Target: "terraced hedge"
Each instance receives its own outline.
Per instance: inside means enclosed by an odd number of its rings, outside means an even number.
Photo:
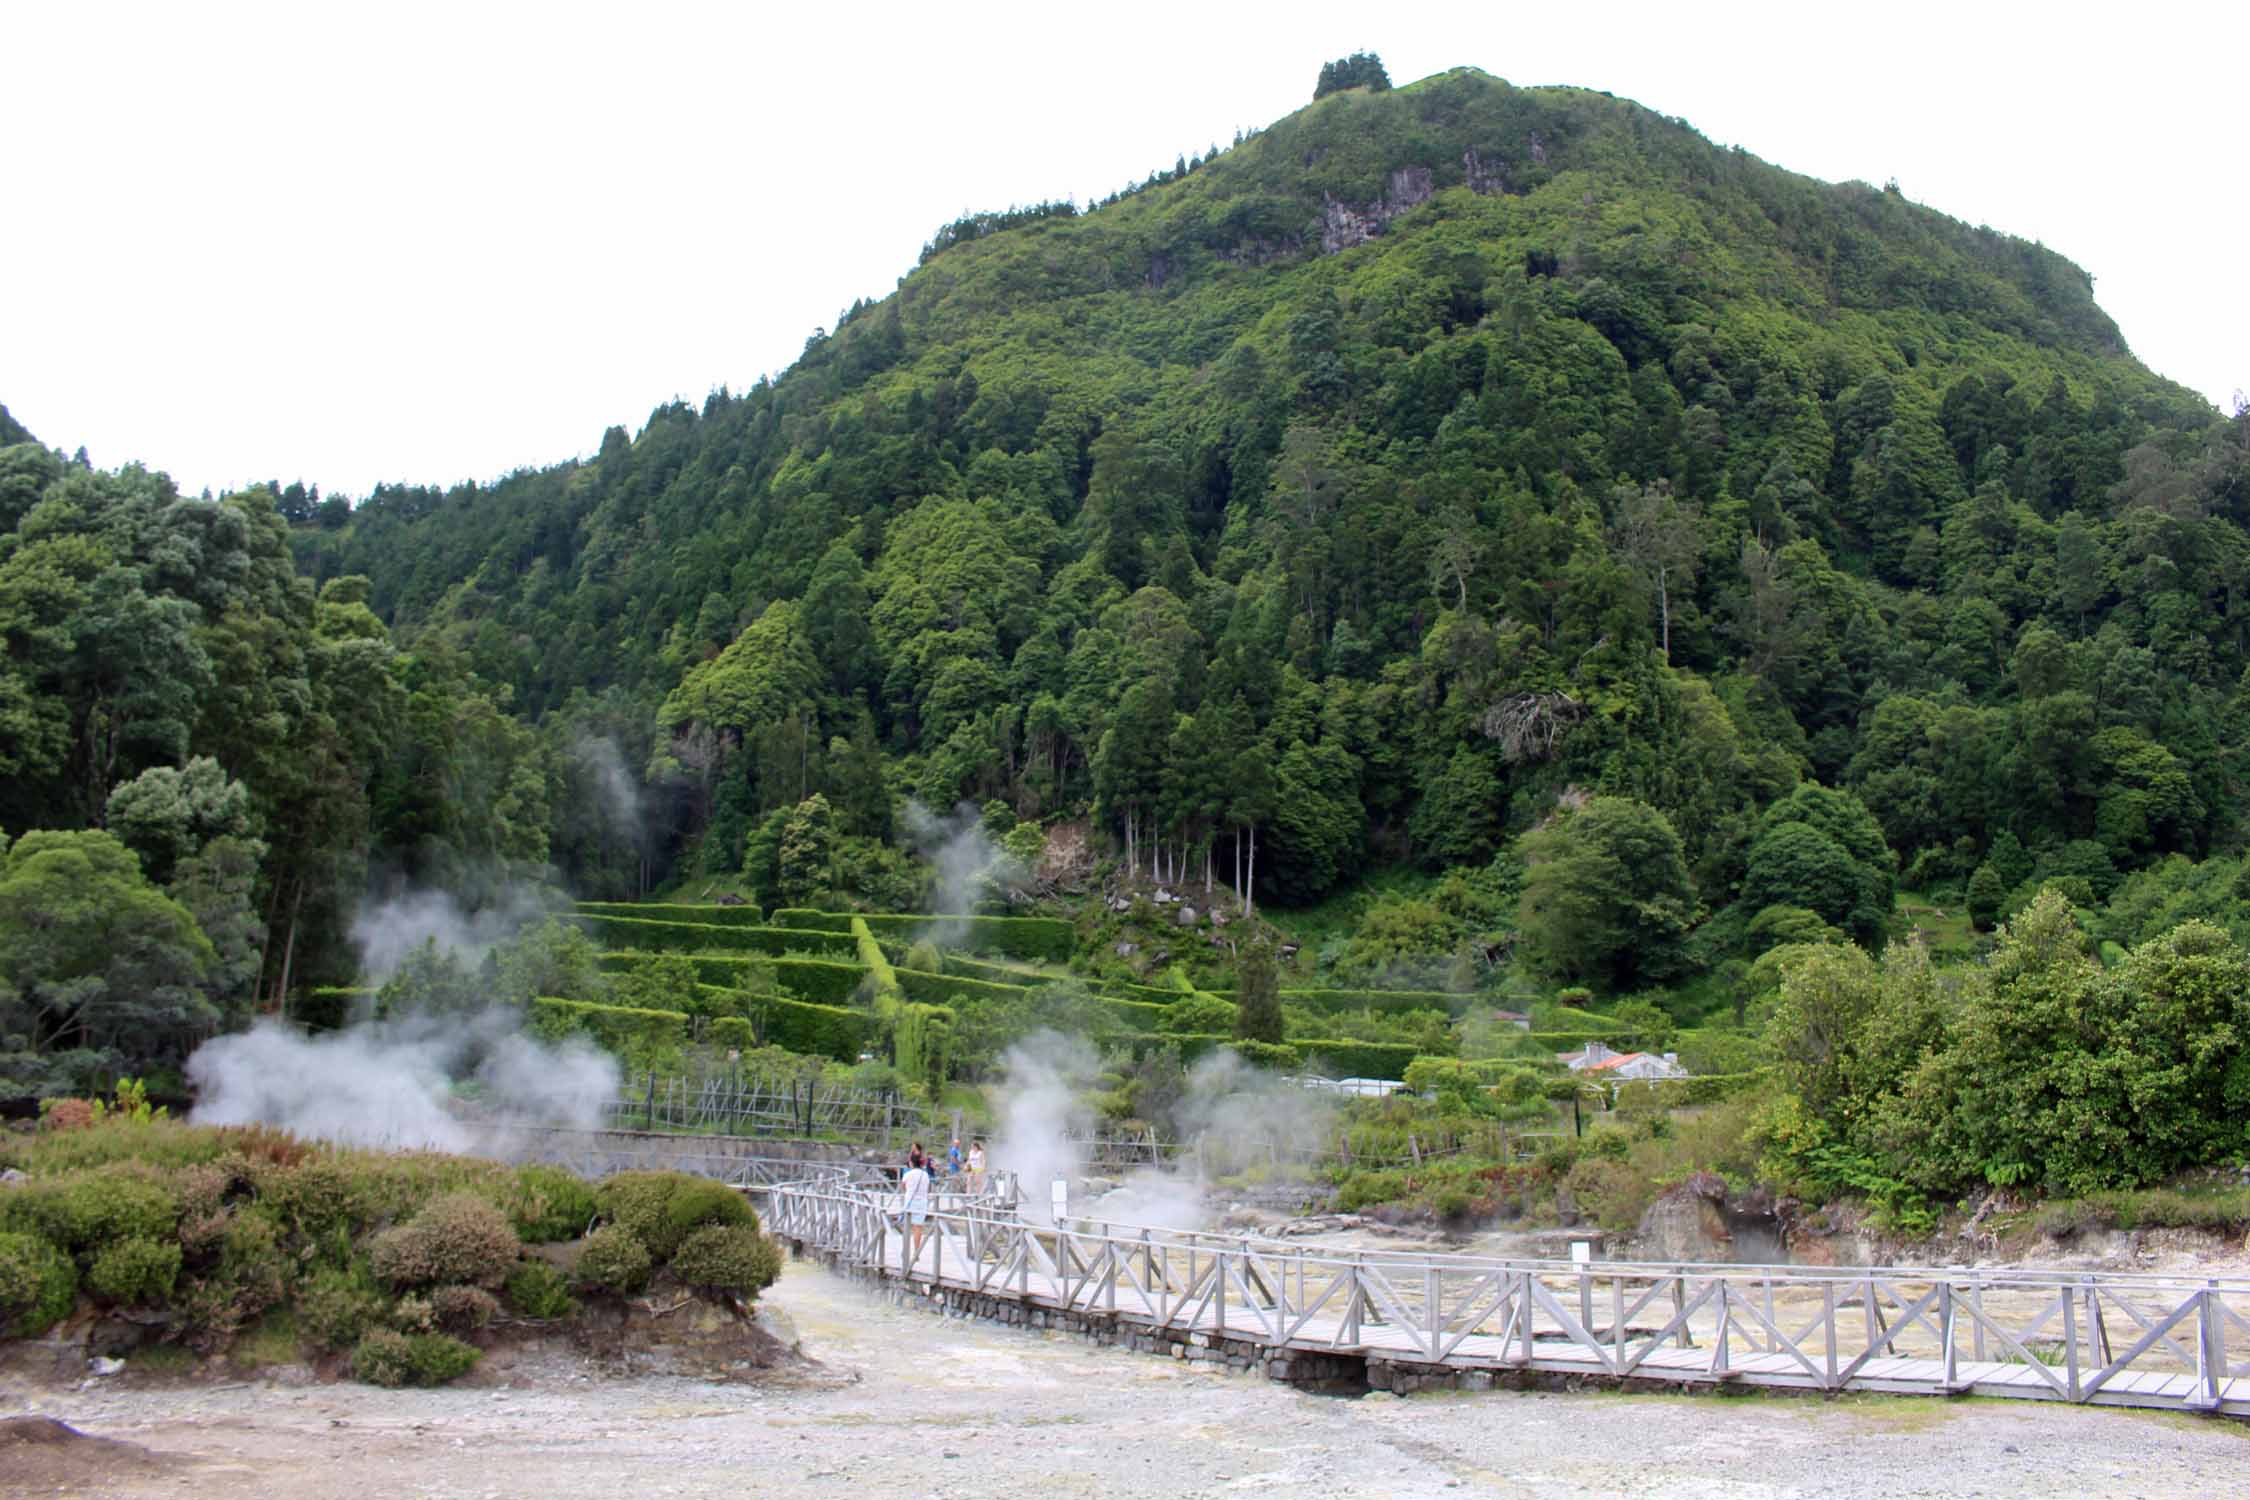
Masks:
[[[1057,976],[1018,969],[968,958],[952,952],[946,952],[941,955],[944,973],[994,984],[1033,987],[1059,982]]]
[[[552,998],[541,998],[530,1001],[530,1029],[534,1035],[552,1041],[581,1034],[634,1068],[677,1066],[693,1032],[690,1017],[683,1012],[614,1006]]]
[[[695,923],[603,916],[584,918],[598,944],[605,949],[697,953],[752,952],[780,956],[792,952],[847,958],[856,955],[850,936],[809,930],[762,926]]]
[[[1024,960],[1061,963],[1068,960],[1077,950],[1076,932],[1070,923],[1054,918],[982,917],[942,918],[957,934],[949,945]],[[877,915],[859,917],[876,936],[910,943],[939,920],[923,915]]]
[[[1402,1080],[1405,1068],[1421,1053],[1411,1044],[1368,1043],[1348,1040],[1296,1038],[1282,1045],[1296,1053],[1303,1066],[1318,1066],[1328,1076]],[[1123,1038],[1137,1057],[1166,1045],[1178,1046],[1183,1062],[1191,1065],[1217,1048],[1236,1045],[1233,1037],[1198,1033],[1181,1035],[1141,1033]]]
[[[801,908],[778,908],[771,915],[771,925],[799,930],[848,933],[851,918],[849,913],[833,913]]]
[[[580,901],[573,904],[578,915],[589,918],[611,917],[681,922],[708,925],[753,926],[766,925],[758,906],[745,904]]]
[[[761,958],[755,960],[771,969],[787,995],[798,1000],[823,1005],[840,1005],[854,998],[867,972],[861,966],[821,959]],[[721,954],[684,954],[693,963],[700,983],[716,987],[741,990],[746,957]],[[597,961],[605,972],[622,972],[655,955],[631,951],[603,952]]]
[[[744,1015],[721,1017],[708,1024],[705,1038],[717,1046],[749,1049],[761,1034],[766,1045],[778,1046],[797,1053],[854,1063],[879,1040],[879,1026],[872,1014],[854,1009],[794,1001],[783,997],[727,992],[737,998]]]
[[[1415,991],[1377,991],[1315,988],[1311,989],[1283,989],[1280,993],[1281,1004],[1330,1014],[1370,1010],[1381,1013],[1436,1009],[1458,1017],[1479,1004],[1490,1003],[1485,997],[1447,992]],[[1232,1001],[1235,996],[1234,990],[1212,990],[1213,995]]]

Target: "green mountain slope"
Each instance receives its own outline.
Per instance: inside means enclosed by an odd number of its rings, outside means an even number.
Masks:
[[[854,834],[888,830],[880,777],[935,804],[1003,797],[1028,816],[1093,812],[1133,854],[1247,865],[1274,898],[1310,900],[1371,858],[1478,864],[1572,788],[1637,798],[1679,828],[1701,911],[1733,901],[1764,809],[1802,779],[1859,790],[1915,883],[1966,877],[1997,850],[2009,884],[2067,868],[2095,877],[2236,839],[2245,429],[2136,363],[2068,260],[1858,184],[1827,186],[1710,145],[1684,124],[1595,92],[1521,88],[1463,69],[1393,92],[1340,91],[1231,149],[1086,213],[1051,207],[950,226],[891,298],[857,307],[776,383],[657,411],[637,438],[613,428],[595,460],[448,492],[392,488],[295,536],[307,569],[370,577],[374,609],[425,650],[441,642],[524,706],[644,725],[631,749],[678,798],[667,837],[714,872],[733,868],[757,824],[821,789]]]

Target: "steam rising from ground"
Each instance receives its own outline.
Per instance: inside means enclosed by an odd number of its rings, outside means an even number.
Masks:
[[[999,1101],[999,1125],[988,1156],[994,1167],[1015,1173],[1026,1217],[1040,1223],[1051,1223],[1050,1186],[1058,1176],[1076,1182],[1083,1164],[1081,1146],[1071,1137],[1084,1135],[1092,1115],[1079,1096],[1079,1087],[1099,1074],[1099,1059],[1087,1041],[1042,1029],[1010,1048],[1004,1056],[1005,1079]]]
[[[985,833],[978,809],[968,802],[959,803],[950,815],[938,816],[916,801],[908,800],[903,812],[905,826],[918,851],[929,860],[936,874],[931,906],[938,919],[919,934],[941,947],[957,943],[967,928],[957,919],[970,913],[992,883],[1021,878],[1025,871]]]
[[[448,892],[413,889],[379,903],[362,906],[350,930],[361,952],[363,983],[381,984],[391,976],[412,952],[431,942],[470,963],[561,904],[558,894],[542,887],[513,883],[501,887],[494,902],[470,912]]]
[[[551,1045],[524,1035],[520,1010],[494,1004],[470,1013],[421,1011],[359,1020],[343,1031],[309,1036],[272,1021],[203,1044],[184,1065],[197,1099],[193,1119],[206,1124],[270,1123],[301,1135],[358,1146],[467,1150],[474,1136],[456,1105],[456,1086],[464,1084],[478,1116],[526,1125],[596,1129],[621,1086],[618,1065],[608,1054],[578,1038]],[[444,892],[412,891],[363,909],[352,925],[366,982],[382,983],[421,945],[432,942],[471,964],[553,908],[553,892],[510,884],[495,903],[471,914]]]
[[[1089,1202],[1079,1187],[1086,1159],[1083,1141],[1093,1121],[1081,1091],[1099,1074],[1099,1060],[1087,1042],[1043,1030],[1008,1051],[999,1102],[1001,1123],[991,1154],[994,1166],[1016,1172],[1027,1219],[1050,1223],[1050,1184],[1057,1175],[1072,1180],[1071,1214],[1157,1228],[1201,1228],[1212,1218],[1208,1201],[1213,1181],[1250,1168],[1303,1161],[1307,1152],[1325,1151],[1332,1140],[1337,1100],[1242,1062],[1231,1050],[1222,1049],[1201,1059],[1188,1072],[1184,1096],[1172,1107],[1179,1149],[1168,1168],[1135,1170],[1118,1187]]]
[[[304,1136],[360,1146],[467,1150],[472,1138],[468,1125],[449,1108],[456,1078],[474,1084],[478,1112],[522,1124],[589,1129],[601,1126],[604,1105],[617,1097],[621,1079],[616,1062],[607,1054],[575,1038],[553,1046],[522,1035],[517,1013],[496,1008],[471,1017],[419,1015],[361,1023],[341,1032],[307,1037],[273,1021],[206,1043],[189,1058],[185,1071],[198,1096],[193,1119],[202,1124],[272,1123]]]

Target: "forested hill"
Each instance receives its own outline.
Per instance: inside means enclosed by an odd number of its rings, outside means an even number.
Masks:
[[[1519,88],[1465,69],[1393,92],[1344,91],[1090,213],[1028,210],[949,226],[894,296],[853,311],[773,386],[655,412],[637,440],[613,429],[594,461],[453,491],[384,490],[339,531],[299,533],[310,569],[371,578],[373,608],[414,639],[440,634],[532,711],[622,690],[669,734],[744,747],[710,762],[727,863],[751,819],[822,782],[788,746],[870,736],[926,801],[1004,796],[1030,814],[1097,804],[1113,826],[1201,843],[1213,828],[1271,822],[1262,869],[1280,898],[1312,898],[1368,854],[1479,861],[1571,784],[1633,795],[1666,812],[1689,840],[1708,906],[1723,903],[1755,812],[1802,777],[1866,790],[1898,852],[1964,875],[2004,831],[2026,848],[2091,838],[2115,865],[2229,836],[2239,798],[2224,727],[2241,667],[2242,429],[2132,361],[2081,271],[2052,252],[1919,209],[1894,192],[1820,184],[1711,145],[1684,124],[1591,91]]]
[[[354,508],[295,490],[223,501],[217,527],[140,470],[100,477],[29,446],[0,475],[1,564],[62,579],[12,617],[0,705],[44,736],[0,755],[0,805],[99,823],[114,787],[207,750],[243,781],[275,851],[256,876],[264,981],[334,972],[360,861],[426,881],[547,860],[583,896],[629,895],[671,872],[730,874],[775,897],[893,905],[916,895],[890,839],[897,799],[1003,801],[1029,820],[1090,819],[1136,862],[1254,864],[1265,897],[1301,904],[1384,862],[1464,871],[1445,921],[1526,931],[1547,970],[1619,985],[1666,977],[1824,922],[1872,940],[1898,883],[1974,889],[1992,907],[2059,878],[2102,900],[2130,869],[2243,842],[2250,429],[2141,367],[2067,259],[1868,187],[1796,177],[1625,101],[1455,71],[1396,91],[1351,88],[1087,210],[1042,204],[944,225],[893,296],[854,308],[779,380],[607,432],[595,459],[447,491],[387,487]],[[156,715],[172,657],[102,659],[100,579],[131,564],[117,595],[211,647],[210,676],[287,685],[270,705]],[[1528,854],[1599,896],[1514,893]],[[240,588],[180,562],[188,534],[240,564]],[[790,844],[789,818],[818,792],[835,841]],[[267,575],[280,526],[311,589]],[[620,836],[599,808],[645,807],[649,827]],[[19,629],[51,605],[92,634]],[[299,900],[328,914],[290,960]]]

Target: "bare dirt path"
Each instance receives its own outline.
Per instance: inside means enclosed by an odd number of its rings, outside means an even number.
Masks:
[[[678,1378],[581,1378],[551,1366],[486,1373],[501,1385],[392,1393],[358,1385],[0,1390],[0,1416],[36,1412],[116,1444],[0,1445],[0,1494],[391,1500],[423,1496],[611,1500],[669,1496],[959,1497],[974,1500],[1329,1494],[1344,1500],[1482,1495],[1760,1500],[1788,1496],[2238,1496],[2250,1466],[2250,1429],[2186,1417],[2011,1403],[1488,1393],[1340,1399],[1053,1336],[945,1319],[891,1302],[809,1264],[794,1264],[769,1295],[835,1377],[822,1382],[722,1386]]]

